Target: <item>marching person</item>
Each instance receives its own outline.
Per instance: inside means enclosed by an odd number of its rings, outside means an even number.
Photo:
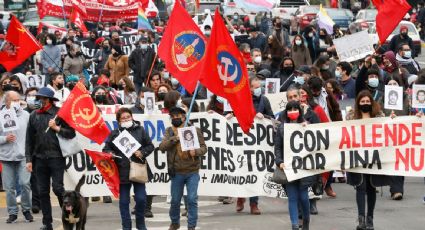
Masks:
[[[26,168],[25,151],[26,131],[29,119],[29,113],[20,107],[20,95],[14,91],[7,91],[5,94],[5,104],[7,109],[14,109],[17,117],[16,123],[18,124],[18,129],[13,131],[5,132],[0,126],[0,159],[3,168],[1,172],[3,188],[6,192],[6,201],[9,217],[6,221],[8,224],[16,222],[19,210],[16,199],[16,193],[17,186],[20,186],[21,192],[21,206],[24,217],[27,222],[33,222],[33,217],[30,212],[32,207],[31,200],[31,186],[30,182],[31,174]],[[17,178],[18,176],[18,184],[16,184]]]
[[[146,202],[146,188],[144,183],[140,183],[129,180],[130,168],[130,161],[138,163],[147,163],[146,158],[154,151],[154,147],[149,136],[139,122],[134,120],[132,112],[129,108],[120,108],[116,114],[116,119],[119,124],[118,129],[113,130],[105,142],[105,146],[102,151],[105,152],[110,153],[119,157],[120,158],[115,158],[119,173],[120,185],[120,193],[119,206],[122,226],[123,230],[132,230],[132,225],[130,211],[130,191],[132,186],[134,187],[134,191],[136,204],[135,208],[136,224],[136,228],[139,230],[146,230],[144,215]],[[139,149],[131,155],[130,159],[113,144],[114,139],[118,137],[122,131],[126,130],[142,145]],[[148,175],[149,181],[152,177],[152,174],[148,166]]]
[[[68,97],[70,93],[70,90],[64,86],[65,80],[64,82],[64,77],[61,73],[57,72],[53,73],[51,73],[50,78],[50,84],[49,84],[46,86],[55,92],[55,98],[56,98],[60,101],[54,103],[58,107],[62,107],[62,105],[66,100]]]
[[[194,230],[197,224],[198,216],[198,184],[200,179],[199,172],[201,156],[205,155],[207,151],[203,135],[200,129],[196,127],[200,148],[195,150],[186,151],[182,151],[177,129],[183,127],[186,119],[186,111],[179,107],[174,107],[170,109],[169,114],[171,119],[172,127],[168,127],[160,144],[159,149],[167,152],[167,160],[169,173],[171,178],[171,201],[170,214],[171,224],[168,230],[176,230],[180,228],[180,207],[184,189],[186,185],[187,191],[188,215],[188,230]]]
[[[148,77],[150,73],[149,73],[151,68],[155,61],[156,54],[154,50],[148,45],[148,38],[142,35],[139,40],[139,47],[134,50],[129,56],[128,63],[129,67],[133,70],[134,74],[133,81],[137,92],[138,92]]]
[[[30,115],[26,136],[26,148],[25,153],[27,162],[26,167],[31,173],[32,169],[32,161],[35,160],[36,164],[36,175],[38,183],[41,208],[43,215],[42,221],[43,225],[39,230],[53,230],[52,223],[53,221],[50,194],[50,184],[52,184],[54,194],[57,196],[60,207],[63,202],[62,195],[65,190],[63,181],[65,168],[65,159],[62,155],[57,134],[66,139],[71,139],[75,137],[75,131],[71,128],[60,118],[55,118],[59,109],[53,102],[58,101],[54,96],[54,92],[46,87],[42,87],[36,95],[36,100],[40,101],[42,106]]]
[[[376,201],[376,187],[381,186],[385,186],[390,184],[390,177],[383,175],[377,175],[357,173],[347,173],[347,183],[355,187],[356,191],[356,198],[358,213],[358,223],[357,230],[374,230],[373,220]],[[357,96],[355,103],[354,110],[351,110],[347,116],[347,120],[364,119],[379,117],[384,117],[379,105],[373,98],[372,94],[367,90],[362,90]],[[367,202],[367,214],[366,211],[366,200]]]

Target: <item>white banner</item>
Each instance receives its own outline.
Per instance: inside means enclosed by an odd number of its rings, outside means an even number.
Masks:
[[[201,179],[198,194],[204,196],[220,196],[243,197],[259,196],[280,197],[285,196],[281,185],[269,182],[275,167],[273,141],[274,129],[271,121],[266,119],[256,121],[248,135],[244,135],[235,119],[228,121],[221,115],[204,113],[192,113],[191,118],[192,123],[202,130],[208,149],[208,153],[202,157],[200,175]],[[169,115],[159,114],[157,115],[133,115],[135,120],[140,121],[155,145],[155,150],[147,159],[154,176],[152,182],[147,184],[147,193],[153,195],[165,195],[170,193],[169,177],[167,171],[166,153],[159,151],[158,146],[162,139],[166,127],[170,126]],[[81,153],[67,159],[67,173],[65,173],[65,185],[67,189],[73,189],[83,173],[87,173],[86,182],[82,187],[82,195],[87,196],[102,196],[111,194],[101,176],[88,155]],[[81,145],[87,149],[101,151],[103,147],[82,136],[79,136]],[[103,116],[110,130],[118,126],[113,114]]]
[[[333,42],[335,46],[340,61],[344,61],[349,62],[355,61],[365,57],[367,55],[374,53],[373,43],[368,34],[366,30],[355,33],[351,35],[347,35],[337,39],[334,39]]]
[[[299,124],[285,124],[284,138],[283,142],[284,152],[285,171],[289,181],[320,173],[333,170],[342,170],[361,173],[391,175],[425,177],[424,163],[425,147],[425,118],[419,118],[415,116],[403,116],[394,118],[379,118],[355,120],[322,124],[313,124],[303,127]]]

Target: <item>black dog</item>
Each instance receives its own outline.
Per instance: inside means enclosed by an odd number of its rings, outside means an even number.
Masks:
[[[87,214],[88,202],[80,193],[80,187],[84,184],[85,178],[84,174],[79,181],[74,191],[65,191],[63,195],[62,217],[63,229],[66,230],[74,230],[74,224],[76,224],[76,230],[84,230],[85,228]]]

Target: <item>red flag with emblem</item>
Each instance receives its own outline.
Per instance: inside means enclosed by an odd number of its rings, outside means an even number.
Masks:
[[[63,104],[57,114],[61,118],[70,126],[83,135],[101,145],[106,138],[107,138],[110,133],[110,131],[102,117],[102,115],[94,103],[89,93],[85,87],[82,82],[78,82],[73,89],[67,99]]]
[[[383,44],[387,41],[386,40],[403,18],[410,9],[411,7],[406,0],[372,0],[373,3],[378,11],[376,18],[376,30],[378,34],[380,43]]]
[[[88,31],[82,19],[81,18],[81,14],[80,16],[79,10],[77,10],[74,6],[74,8],[71,15],[70,19],[72,23],[73,23],[78,27],[84,32],[88,32]]]
[[[203,68],[200,79],[201,83],[212,92],[217,95],[226,98],[230,104],[242,130],[247,134],[254,120],[255,114],[252,97],[249,84],[248,73],[241,54],[231,37],[217,9],[215,13],[213,26],[206,54]]]
[[[183,85],[185,89],[191,93],[193,93],[197,84],[205,55],[206,45],[206,38],[187,12],[178,1],[176,1],[167,26],[158,49],[158,55],[163,60],[168,71]]]
[[[0,64],[2,65],[9,71],[13,70],[16,66],[20,65],[32,55],[43,47],[39,43],[34,37],[19,21],[15,16],[12,16],[7,33],[4,43],[1,48],[0,53]]]
[[[118,169],[115,163],[112,159],[112,154],[94,151],[89,150],[85,149],[85,152],[89,155],[104,179],[108,187],[114,196],[114,197],[118,198],[119,196],[119,184],[120,186],[119,174]]]

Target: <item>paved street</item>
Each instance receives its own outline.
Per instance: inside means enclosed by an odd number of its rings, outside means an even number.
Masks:
[[[260,207],[263,214],[259,216],[251,216],[245,209],[243,213],[235,213],[235,204],[229,205],[223,205],[215,201],[215,197],[201,197],[200,202],[198,230],[254,230],[265,229],[269,230],[290,229],[289,215],[286,201],[270,198],[260,198]],[[388,187],[383,188],[383,197],[379,193],[375,214],[375,230],[425,230],[425,206],[421,200],[425,192],[424,180],[420,178],[408,178],[405,187],[406,194],[403,201],[390,201]],[[337,193],[337,199],[325,198],[318,202],[319,215],[312,217],[312,230],[343,230],[355,229],[357,212],[355,202],[355,191],[351,186],[344,184],[335,184],[334,189]],[[120,229],[120,222],[118,200],[111,204],[91,203],[88,214],[87,230],[115,230]],[[147,220],[147,227],[151,230],[167,230],[169,225],[168,210],[169,205],[165,201],[165,197],[156,197],[153,202],[155,218]],[[0,229],[15,230],[37,230],[41,223],[41,214],[35,214],[35,223],[24,223],[22,215],[18,217],[19,222],[14,224],[5,224],[7,214],[4,208],[0,208]],[[56,206],[54,210],[54,224],[55,230],[61,229],[60,214],[60,209]],[[182,218],[182,229],[186,229],[186,219]],[[0,193],[0,199],[4,207],[4,193]]]

